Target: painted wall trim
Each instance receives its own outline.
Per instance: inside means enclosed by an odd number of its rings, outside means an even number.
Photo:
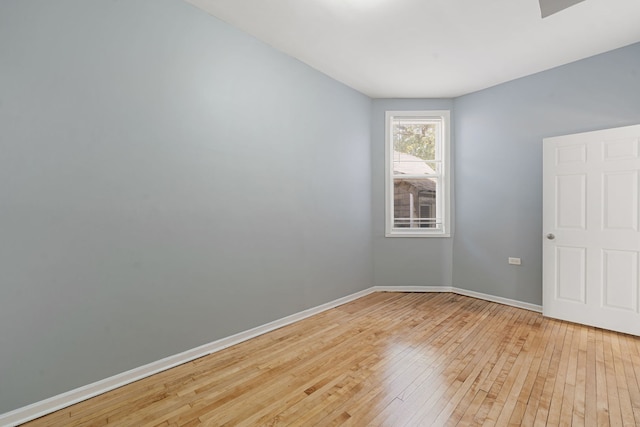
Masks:
[[[123,386],[158,373],[240,343],[263,334],[296,322],[375,292],[449,292],[542,313],[542,306],[476,292],[448,286],[375,286],[268,323],[165,358],[93,383],[72,390],[32,404],[0,415],[0,426],[9,427],[14,427],[72,405]]]
[[[454,287],[452,292],[457,294],[471,297],[485,300],[493,302],[511,306],[536,312],[542,313],[542,306],[511,299],[491,295],[468,290]]]
[[[162,359],[90,384],[69,391],[15,410],[0,415],[0,426],[7,427],[14,427],[72,405],[131,383],[229,347],[325,311],[375,292],[373,288],[369,288],[329,302],[262,325]]]
[[[502,304],[524,309],[540,313],[542,313],[542,306],[511,299],[496,296],[477,292],[450,286],[443,286],[439,287],[431,286],[376,286],[371,289],[380,292],[448,292],[480,299]]]
[[[374,292],[420,292],[424,293],[429,292],[453,292],[453,288],[449,286],[375,286],[372,288]]]

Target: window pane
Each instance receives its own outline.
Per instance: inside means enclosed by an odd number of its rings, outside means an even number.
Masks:
[[[439,123],[432,120],[422,119],[395,119],[393,122],[392,132],[394,157],[396,152],[408,155],[418,160],[439,160],[438,155],[437,138]]]
[[[432,162],[426,161],[415,156],[395,151],[393,153],[393,171],[394,175],[415,175],[436,174],[440,174],[440,162]]]
[[[437,217],[437,198],[436,196],[438,184],[437,179],[433,178],[426,179],[394,179],[394,215],[393,228],[435,228],[440,226],[440,221]]]

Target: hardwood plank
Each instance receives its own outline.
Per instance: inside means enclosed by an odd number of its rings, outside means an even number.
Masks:
[[[492,371],[480,388],[488,391],[487,395],[480,407],[474,419],[484,425],[494,425],[501,409],[497,401],[501,391],[511,371],[517,355],[524,343],[521,335],[526,332],[525,322],[521,320],[528,313],[522,313],[518,320],[514,323],[515,329],[506,329],[507,333],[503,338],[501,343],[498,347],[499,358],[493,367]]]
[[[620,338],[622,346],[621,350],[625,366],[625,370],[627,374],[627,382],[629,389],[636,424],[640,424],[640,390],[638,381],[640,370],[640,355],[631,341],[635,339],[629,335],[622,335]]]
[[[237,426],[278,425],[307,426],[500,425],[640,425],[640,338],[545,318],[537,313],[449,293],[375,293],[240,344],[139,381],[26,424],[30,426],[194,426],[198,425]]]
[[[596,330],[596,392],[597,400],[597,426],[610,426],[609,409],[609,399],[606,376],[605,351],[605,346],[603,336],[605,332],[601,330]]]
[[[544,386],[551,364],[553,354],[556,347],[556,341],[553,337],[558,336],[561,324],[560,322],[547,322],[548,334],[543,344],[544,348],[544,353],[536,376],[532,387],[525,402],[524,395],[521,402],[524,403],[525,407],[522,418],[518,418],[517,414],[513,414],[510,424],[534,425],[535,420],[535,416],[542,400]]]
[[[524,345],[532,331],[523,324],[518,340],[517,344],[509,354],[509,358],[495,385],[497,387],[494,401],[484,421],[483,425],[487,426],[492,425],[499,425],[499,421],[504,424],[508,423],[515,402],[509,399],[512,388],[521,385],[527,372],[525,368],[527,359],[523,351]]]
[[[580,330],[580,335],[578,351],[578,357],[576,371],[573,408],[572,421],[572,425],[577,426],[585,425],[585,412],[586,390],[586,378],[587,372],[586,368],[588,328],[581,327]]]
[[[604,348],[605,370],[607,395],[609,403],[608,409],[609,411],[609,421],[612,426],[618,426],[623,425],[622,414],[620,403],[620,398],[618,392],[618,387],[611,341],[611,336],[614,334],[603,333]]]
[[[535,339],[530,347],[529,352],[535,351],[524,381],[516,399],[513,389],[511,395],[514,402],[510,417],[508,420],[509,425],[519,425],[523,424],[524,417],[528,404],[533,408],[537,408],[539,397],[538,393],[532,396],[537,382],[539,391],[542,385],[542,381],[538,381],[540,370],[545,370],[547,364],[543,362],[549,359],[552,353],[549,349],[553,349],[553,346],[548,345],[555,325],[550,322],[542,323],[541,319],[536,319],[537,321],[534,327],[538,328],[541,333]],[[530,419],[529,424],[533,424],[533,418]],[[504,422],[499,418],[497,422]],[[507,412],[502,410],[501,417],[504,417],[502,412]]]
[[[546,426],[551,407],[551,403],[560,365],[563,348],[564,344],[567,339],[568,324],[564,322],[559,322],[559,330],[555,336],[554,349],[551,358],[548,373],[545,379],[543,388],[540,397],[534,420],[534,426]]]
[[[619,334],[611,334],[611,348],[614,361],[614,366],[616,378],[616,382],[618,386],[618,393],[620,404],[622,420],[624,425],[636,425],[635,419],[631,402],[631,397],[629,391],[629,387],[622,358],[622,354],[619,342]]]
[[[573,413],[573,407],[576,385],[578,358],[578,351],[580,336],[580,332],[583,328],[574,328],[573,340],[572,341],[568,352],[569,356],[568,366],[566,375],[564,392],[561,399],[562,403],[560,415],[560,425],[571,425]]]
[[[586,356],[585,367],[585,400],[584,404],[585,410],[585,425],[597,425],[597,412],[598,408],[597,395],[597,384],[596,359],[595,328],[589,328],[587,334]]]
[[[555,385],[551,399],[551,403],[546,422],[550,425],[559,425],[561,417],[561,410],[564,403],[565,403],[564,398],[565,389],[571,387],[567,383],[567,379],[569,371],[570,353],[570,349],[576,325],[572,324],[569,324],[562,349]]]

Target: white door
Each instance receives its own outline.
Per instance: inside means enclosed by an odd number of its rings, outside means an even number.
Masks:
[[[543,200],[543,271],[543,314],[547,316],[632,334],[640,336],[640,234],[639,230],[640,196],[640,125],[544,139]]]

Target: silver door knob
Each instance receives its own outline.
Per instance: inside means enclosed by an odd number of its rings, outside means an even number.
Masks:
[[[550,233],[546,235],[546,238],[550,240],[554,240],[555,239],[555,235],[551,233]]]

